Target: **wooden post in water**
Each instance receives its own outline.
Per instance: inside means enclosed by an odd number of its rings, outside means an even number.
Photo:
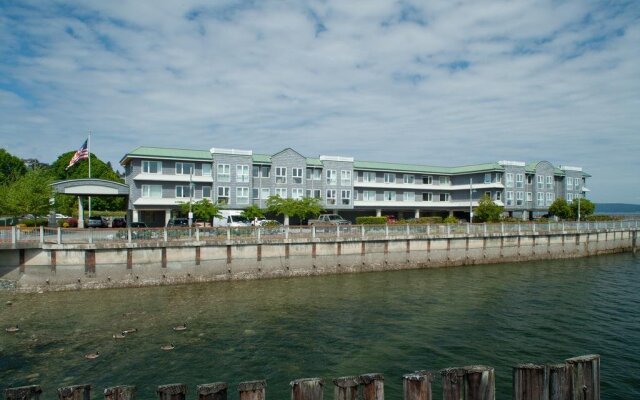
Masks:
[[[433,373],[426,371],[417,371],[417,372],[403,376],[403,386],[404,400],[433,400],[432,391],[432,385]]]
[[[37,385],[30,385],[32,386],[27,386],[11,388],[5,389],[5,400],[39,400],[42,393],[41,387]]]
[[[187,388],[185,384],[181,384],[170,384],[158,386],[156,391],[159,400],[185,400]]]
[[[377,373],[371,373],[367,374],[360,375],[361,395],[361,400],[384,400],[384,378],[383,374]]]
[[[118,386],[106,388],[104,390],[104,396],[105,400],[132,400],[135,398],[136,390],[136,386],[130,386],[124,385],[122,386]]]
[[[258,380],[256,381],[249,381],[240,383],[236,386],[239,393],[239,400],[265,400],[266,380]]]
[[[569,389],[570,379],[568,375],[568,369],[566,364],[556,364],[547,366],[549,378],[549,400],[570,400],[570,391]]]
[[[527,364],[521,364],[513,367],[513,400],[548,400],[549,383],[548,372],[547,368],[543,365]]]
[[[227,395],[228,387],[227,383],[221,382],[215,383],[198,385],[196,391],[198,400],[227,400]]]
[[[323,400],[323,380],[320,378],[303,378],[305,379],[300,379],[290,382],[291,390],[291,400]]]
[[[468,366],[460,368],[449,368],[441,370],[443,391],[443,400],[495,400],[495,375],[494,368],[486,366],[478,365],[476,366]]]
[[[59,400],[90,400],[91,385],[86,384],[84,385],[77,385],[59,388],[57,391]]]
[[[600,400],[600,355],[586,355],[565,360],[571,381],[571,400]]]
[[[358,389],[360,381],[360,378],[356,376],[350,376],[344,377],[337,378],[333,380],[334,384],[334,400],[354,400],[358,399]]]

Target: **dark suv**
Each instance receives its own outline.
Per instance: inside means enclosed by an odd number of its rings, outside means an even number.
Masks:
[[[106,219],[100,216],[90,216],[88,220],[87,227],[90,228],[104,228],[108,227],[108,223],[107,223]]]
[[[122,228],[127,226],[126,219],[124,218],[115,218],[112,220],[112,224],[111,224],[113,228]]]
[[[167,227],[188,227],[188,219],[186,218],[173,218],[175,219],[170,219],[168,223],[167,222]]]

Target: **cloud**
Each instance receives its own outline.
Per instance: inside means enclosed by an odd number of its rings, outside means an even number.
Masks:
[[[639,3],[633,2],[484,1],[458,2],[263,1],[173,2],[21,2],[0,5],[0,132],[4,148],[17,155],[51,161],[60,153],[75,149],[91,129],[96,155],[115,164],[125,153],[140,145],[198,148],[222,147],[249,148],[263,154],[291,146],[305,155],[336,154],[353,156],[357,159],[451,165],[510,159],[529,161],[543,158],[557,164],[581,165],[594,176],[588,182],[595,200],[639,202],[640,191],[634,171],[640,170],[639,152],[640,50]]]

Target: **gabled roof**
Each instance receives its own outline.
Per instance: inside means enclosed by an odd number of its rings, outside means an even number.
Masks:
[[[142,146],[128,153],[121,159],[120,164],[125,165],[128,160],[134,158],[147,158],[170,159],[180,159],[201,160],[205,161],[213,159],[212,158],[210,151],[202,150],[178,149],[172,148],[146,147]]]
[[[405,164],[381,162],[361,161],[354,161],[354,169],[371,170],[382,170],[419,173],[432,174],[443,174],[447,175],[454,174],[458,174],[474,172],[495,171],[504,171],[503,167],[497,163],[489,163],[472,165],[455,167],[444,167],[430,166],[411,164]]]
[[[285,152],[290,151],[296,154],[302,158],[305,158],[305,156],[304,156],[295,150],[289,147],[290,148],[286,148],[276,153],[271,156],[272,158],[277,156]]]

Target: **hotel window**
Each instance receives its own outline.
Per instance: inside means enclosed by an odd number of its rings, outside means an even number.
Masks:
[[[431,176],[423,176],[423,184],[432,185],[433,183],[433,177]]]
[[[236,190],[236,204],[240,205],[244,205],[249,204],[249,188],[247,187],[237,187]]]
[[[194,163],[190,163],[176,162],[175,167],[176,165],[176,174],[179,175],[189,175],[195,172],[195,167]]]
[[[433,200],[433,194],[430,192],[424,192],[426,193],[422,193],[422,200],[428,202],[432,202]]]
[[[442,185],[450,185],[451,183],[450,177],[448,176],[440,176],[439,179],[439,184]]]
[[[274,193],[275,195],[281,197],[279,198],[286,199],[287,197],[287,188],[275,188]]]
[[[202,176],[211,176],[212,174],[212,168],[211,164],[207,163],[203,164],[202,165]]]
[[[162,172],[162,162],[160,161],[142,161],[142,171],[143,173],[154,174],[161,174]]]
[[[491,182],[491,177],[492,179],[491,173],[485,173],[484,176],[484,183],[486,184],[490,184]]]
[[[247,165],[237,165],[236,168],[236,182],[239,182],[244,183],[249,182],[249,166]]]
[[[298,200],[303,198],[304,196],[304,189],[300,188],[293,188],[292,191],[292,198]]]
[[[544,193],[540,192],[538,192],[537,195],[537,206],[544,206]]]
[[[264,178],[269,178],[270,176],[270,171],[271,167],[269,166],[262,166],[261,169],[261,177]]]
[[[342,205],[347,205],[351,204],[351,191],[349,190],[342,190],[341,193],[341,197]]]
[[[520,188],[520,189],[524,187],[524,175],[522,174],[516,174],[516,188]]]
[[[574,179],[575,186],[575,190],[580,190],[580,180],[577,178]]]
[[[405,174],[403,177],[403,183],[408,184],[414,184],[415,182],[415,177],[416,176],[412,175]]]
[[[546,176],[546,181],[548,190],[549,189],[553,189],[553,176]]]
[[[252,188],[252,199],[257,200],[259,199],[259,188]]]
[[[403,200],[406,201],[410,202],[414,202],[415,200],[415,192],[404,192]]]
[[[299,184],[303,183],[303,169],[301,168],[292,168],[292,182],[295,184]]]
[[[230,188],[228,187],[218,187],[217,190],[217,202],[221,204],[227,204],[229,203],[230,193]]]
[[[317,181],[321,180],[321,169],[317,168],[307,168],[306,170],[306,174],[307,180],[312,180]]]
[[[329,185],[337,185],[337,171],[335,170],[327,170],[326,173],[326,183]]]
[[[573,188],[573,178],[571,177],[567,177],[566,184],[567,190],[572,190]]]
[[[532,185],[533,183],[533,175],[527,175],[527,185]]]
[[[376,182],[376,173],[374,172],[364,172],[363,175],[363,182]]]
[[[540,175],[537,175],[537,189],[539,190],[543,190],[544,188],[544,176]]]
[[[255,178],[259,178],[260,176],[260,166],[254,165],[252,168],[252,177]]]
[[[341,185],[344,186],[349,186],[351,185],[351,181],[352,171],[348,170],[341,170]]]
[[[335,205],[336,203],[337,191],[334,189],[330,189],[326,191],[326,204],[329,205]]]
[[[162,198],[162,185],[142,185],[142,197],[149,198]]]
[[[307,189],[306,192],[306,197],[309,198],[313,198],[320,199],[321,197],[321,191],[320,189],[316,189],[310,190],[312,189]]]
[[[175,187],[175,197],[178,198],[190,198],[189,185],[179,185]],[[193,197],[193,189],[192,187],[191,193],[191,197]]]
[[[261,199],[268,199],[270,196],[270,189],[268,188],[261,188]]]
[[[498,191],[495,194],[495,200],[497,201],[501,201],[502,197],[502,192]]]
[[[376,192],[374,191],[363,191],[362,193],[362,197],[363,201],[376,201]]]
[[[512,206],[513,204],[513,196],[514,192],[510,191],[507,191],[506,194],[506,205],[508,206]]]
[[[506,187],[513,187],[513,174],[511,173],[507,173],[505,174],[506,182]]]
[[[490,191],[486,191],[484,194],[484,197],[491,199],[492,195],[491,197],[491,193]]]
[[[450,200],[450,196],[449,193],[440,193],[439,196],[439,201],[442,202],[448,202]]]
[[[396,199],[396,192],[394,191],[384,191],[383,198],[384,201],[395,201]]]
[[[527,192],[526,196],[526,200],[527,202],[531,202],[533,201],[532,198],[532,192]]]
[[[572,202],[573,200],[573,193],[568,193],[566,198],[567,202]]]
[[[384,176],[384,182],[387,183],[395,183],[396,177],[394,173],[385,173]]]
[[[287,182],[286,174],[287,172],[287,168],[285,167],[276,167],[275,170],[275,183],[278,184],[283,184]]]
[[[502,174],[500,173],[496,173],[496,177],[495,182],[498,183],[502,183]]]
[[[524,192],[520,191],[517,191],[516,194],[516,205],[518,206],[522,206],[524,203]]]
[[[554,194],[552,193],[546,193],[546,205],[548,206],[552,204],[554,200]]]
[[[218,164],[217,167],[217,181],[220,182],[230,182],[230,165],[228,164]]]
[[[203,186],[202,189],[202,197],[208,199],[212,198],[211,197],[211,187],[209,186]]]

